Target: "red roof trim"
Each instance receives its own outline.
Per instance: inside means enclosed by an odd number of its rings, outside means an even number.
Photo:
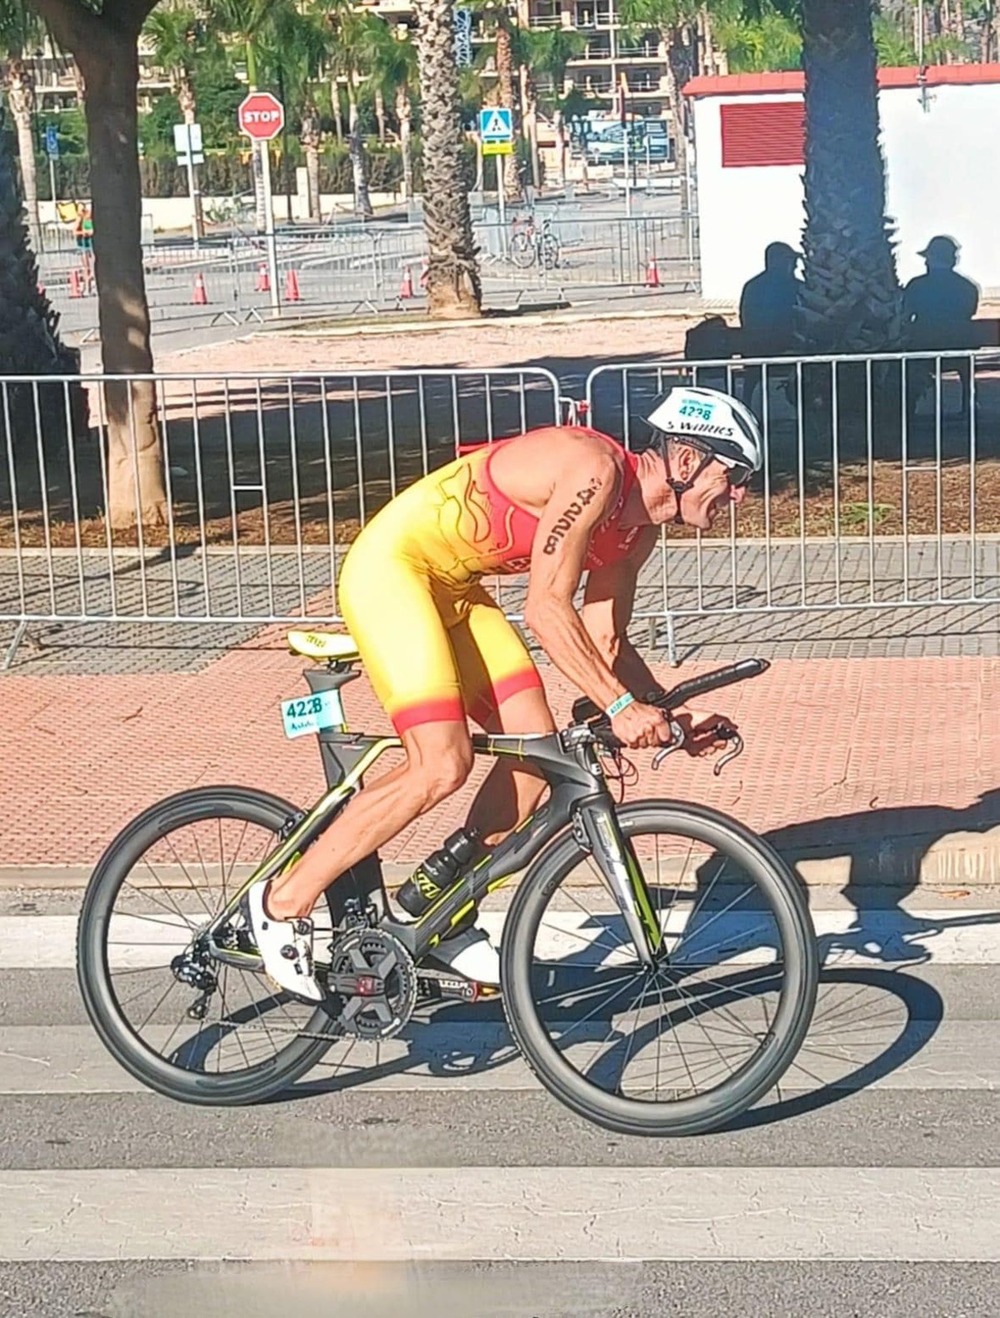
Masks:
[[[684,87],[684,94],[692,97],[753,94],[800,93],[804,92],[804,75],[800,70],[759,74],[744,74],[724,76],[702,76],[691,79]],[[927,85],[967,85],[1000,83],[1000,63],[929,66],[925,71]],[[893,67],[878,69],[878,84],[881,89],[919,86],[918,68]]]

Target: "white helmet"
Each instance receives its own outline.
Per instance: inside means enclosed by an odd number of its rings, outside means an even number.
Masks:
[[[742,484],[763,466],[763,443],[757,420],[745,405],[730,395],[713,389],[692,387],[676,387],[656,403],[646,419],[659,438],[673,438],[713,456],[730,469],[741,468],[744,474]]]

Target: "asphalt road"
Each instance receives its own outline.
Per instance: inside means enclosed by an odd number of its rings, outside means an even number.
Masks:
[[[666,1314],[995,1316],[1000,1278],[1000,910],[994,894],[957,901],[927,894],[857,914],[836,896],[814,895],[814,916],[826,950],[826,969],[813,1028],[793,1073],[733,1130],[680,1141],[631,1140],[586,1124],[548,1097],[514,1055],[497,1004],[442,1007],[429,1023],[413,1024],[377,1058],[330,1056],[281,1102],[229,1110],[181,1106],[143,1090],[104,1052],[81,1007],[74,974],[72,934],[80,895],[16,891],[0,896],[0,1310],[4,1318],[180,1318],[203,1310],[221,1318],[338,1315],[654,1318]]]

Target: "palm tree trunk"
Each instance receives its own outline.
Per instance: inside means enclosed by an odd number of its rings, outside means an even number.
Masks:
[[[376,86],[374,93],[374,106],[378,130],[378,138],[381,143],[385,143],[386,133],[386,119],[384,97],[382,90]]]
[[[344,129],[342,111],[340,102],[339,85],[335,77],[330,83],[331,105],[332,115],[337,143],[342,144],[344,140]]]
[[[525,135],[528,141],[533,185],[537,192],[541,186],[541,175],[537,136],[537,96],[533,77],[530,71],[523,67],[520,71],[522,91],[522,103]]]
[[[497,83],[500,106],[511,111],[513,125],[514,116],[513,56],[510,32],[503,19],[499,19],[496,33],[496,49]],[[520,173],[516,150],[504,158],[503,181],[505,199],[509,201],[517,201],[521,199]]]
[[[675,148],[675,164],[679,182],[681,213],[686,216],[691,210],[688,167],[687,111],[682,89],[694,74],[695,45],[690,28],[684,25],[664,29],[661,33],[667,56],[667,79]]]
[[[83,68],[94,225],[94,247],[103,369],[106,375],[150,374],[152,370],[149,312],[145,289],[141,245],[141,192],[138,159],[137,101],[139,74],[137,40],[110,27],[103,31],[101,40],[80,44],[75,53]],[[155,390],[152,381],[107,381],[103,391],[107,410],[108,518],[113,527],[165,522],[166,513],[162,444],[157,422]]]
[[[428,249],[428,311],[433,318],[481,316],[481,288],[462,155],[462,133],[454,43],[453,10],[450,0],[416,0],[419,64],[423,121],[423,207]]]
[[[400,146],[403,172],[402,195],[404,200],[410,201],[413,195],[411,141],[412,109],[408,87],[401,85],[396,90],[396,112],[400,127]]]
[[[309,218],[318,222],[321,218],[319,166],[320,122],[315,105],[310,102],[303,108],[300,135],[306,166]]]
[[[189,70],[181,69],[178,73],[176,84],[176,93],[184,124],[195,124],[197,120],[197,98],[194,83]],[[203,209],[200,189],[198,185],[199,169],[198,165],[192,164],[195,191],[194,200],[195,224],[197,234],[201,237],[204,233]]]
[[[806,223],[804,233],[805,280],[800,325],[806,348],[817,352],[860,353],[890,351],[900,345],[902,333],[901,296],[885,213],[885,170],[881,147],[876,82],[876,59],[870,0],[805,0],[803,7],[803,55],[806,125],[805,170]]]
[[[364,141],[361,133],[357,102],[353,79],[348,80],[349,123],[349,151],[351,160],[356,213],[367,219],[374,215],[369,196],[367,170],[367,157]]]
[[[32,117],[35,107],[35,88],[33,74],[18,52],[12,56],[8,65],[5,79],[9,105],[16,129],[25,207],[32,246],[37,254],[41,249],[41,233],[38,206],[37,173],[32,126]]]

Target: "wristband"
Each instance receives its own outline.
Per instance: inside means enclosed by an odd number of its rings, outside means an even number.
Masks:
[[[606,709],[605,713],[609,718],[613,718],[634,702],[635,697],[631,693],[627,692],[617,699]]]

